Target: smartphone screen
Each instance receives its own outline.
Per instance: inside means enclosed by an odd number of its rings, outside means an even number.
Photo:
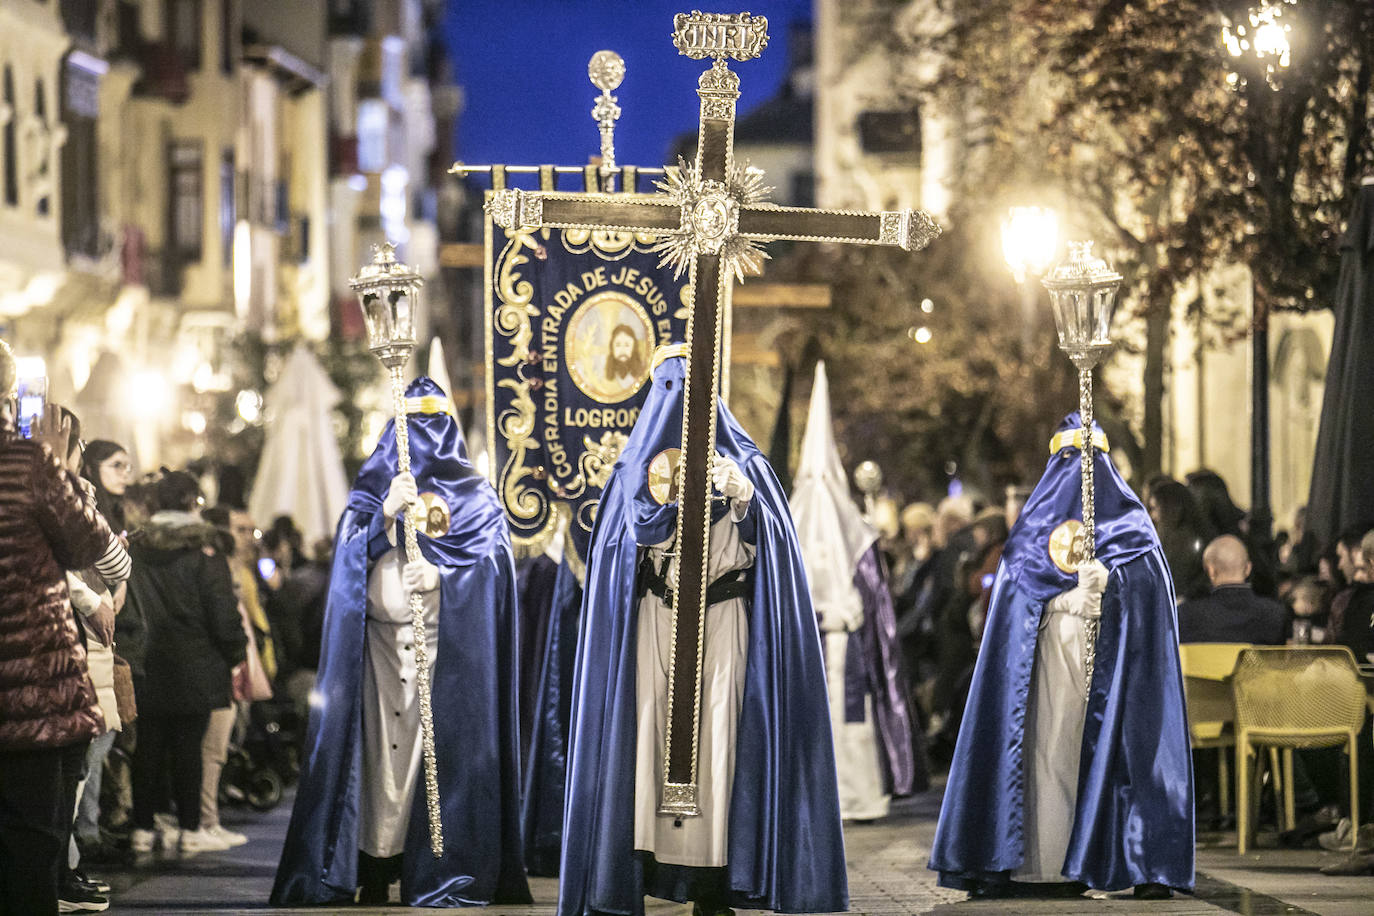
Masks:
[[[264,579],[270,578],[276,571],[277,567],[275,561],[271,558],[265,557],[258,560],[258,569],[260,576]]]
[[[17,387],[18,397],[18,412],[17,423],[21,436],[27,439],[32,439],[35,425],[41,420],[47,396],[47,376],[19,378]]]

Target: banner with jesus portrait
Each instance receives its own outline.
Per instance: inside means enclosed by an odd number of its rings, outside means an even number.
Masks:
[[[671,267],[659,267],[652,236],[577,230],[506,231],[487,220],[487,375],[492,481],[506,510],[517,554],[529,555],[543,549],[565,519],[568,525],[565,553],[579,576],[601,492],[647,396],[651,353],[657,346],[685,339],[687,276],[674,281]]]

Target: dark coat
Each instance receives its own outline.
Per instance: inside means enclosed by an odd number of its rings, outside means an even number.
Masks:
[[[94,688],[88,676],[85,649],[72,613],[64,570],[79,570],[95,563],[105,551],[112,535],[96,509],[94,499],[85,494],[48,448],[16,436],[12,428],[0,426],[0,750],[11,751],[60,747],[93,737],[105,730]]]
[[[1359,664],[1366,664],[1374,660],[1368,657],[1370,653],[1374,653],[1374,584],[1357,582],[1350,588],[1348,601],[1343,610],[1338,631],[1335,635],[1336,642],[1350,647]]]
[[[168,523],[161,514],[131,539],[130,552],[134,562],[124,617],[132,608],[145,630],[137,702],[141,713],[168,715],[203,713],[231,705],[231,670],[246,658],[246,640],[227,562],[216,549],[218,535],[209,525]]]
[[[1276,600],[1256,595],[1249,585],[1227,585],[1214,588],[1210,595],[1183,602],[1178,611],[1180,643],[1220,642],[1280,645],[1284,643],[1288,616],[1283,606]]]

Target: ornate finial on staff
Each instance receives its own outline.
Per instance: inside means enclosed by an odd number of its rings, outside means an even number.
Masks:
[[[883,474],[880,466],[872,460],[865,460],[856,467],[853,473],[854,484],[864,496],[865,504],[865,519],[871,521],[875,514],[877,505],[877,496],[882,487],[883,481]]]
[[[621,84],[625,75],[625,64],[619,54],[609,50],[602,50],[595,53],[589,61],[588,72],[590,81],[601,91],[591,112],[599,127],[601,143],[601,164],[599,170],[606,191],[613,191],[616,168],[614,137],[615,123],[621,113],[616,97],[610,93]]]
[[[693,59],[711,57],[720,65],[727,57],[740,62],[759,57],[768,44],[767,18],[747,13],[729,14],[694,11],[689,14],[677,14],[674,18],[673,42],[681,54]]]
[[[369,338],[369,347],[389,371],[392,390],[398,453],[398,473],[409,473],[411,466],[405,403],[403,370],[416,345],[416,317],[423,280],[418,271],[396,261],[394,245],[374,246],[373,262],[364,266],[349,282],[362,307]],[[426,627],[423,599],[418,593],[411,593],[409,599],[414,633],[426,797],[432,852],[437,859],[443,855],[443,839],[437,779]],[[421,560],[413,514],[408,510],[402,514],[407,563]]]
[[[1080,415],[1082,426],[1081,466],[1083,515],[1083,554],[1085,561],[1095,558],[1095,533],[1092,371],[1111,350],[1110,326],[1117,294],[1123,278],[1103,260],[1092,255],[1092,241],[1069,243],[1070,256],[1042,281],[1050,294],[1061,348],[1079,370]],[[1086,681],[1091,684],[1097,628],[1096,618],[1088,622]]]

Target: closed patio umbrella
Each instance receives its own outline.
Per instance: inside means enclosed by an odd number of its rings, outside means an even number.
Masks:
[[[248,506],[255,521],[264,526],[278,515],[291,515],[305,536],[307,544],[323,537],[332,536],[347,499],[348,484],[334,430],[333,411],[341,396],[313,354],[303,345],[298,345],[287,359],[280,376],[267,394],[266,405],[270,415],[262,457]]]
[[[1322,544],[1329,544],[1345,530],[1357,524],[1374,524],[1374,399],[1374,177],[1368,177],[1357,191],[1354,207],[1341,243],[1341,266],[1334,305],[1335,323],[1314,462],[1306,525]]]

